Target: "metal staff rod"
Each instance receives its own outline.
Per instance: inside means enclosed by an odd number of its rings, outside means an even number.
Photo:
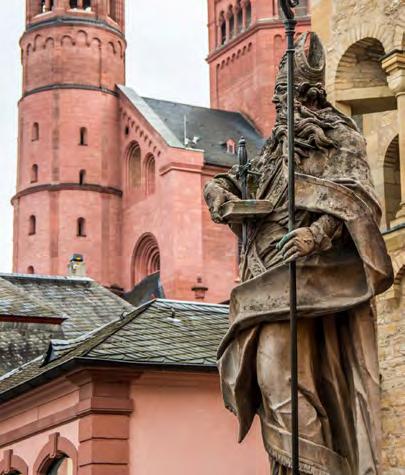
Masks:
[[[288,229],[291,233],[295,228],[295,165],[294,161],[295,149],[294,118],[294,70],[295,48],[294,41],[296,21],[294,17],[294,11],[291,9],[299,5],[299,0],[279,0],[281,8],[285,17],[284,23],[285,27],[287,42],[287,117],[288,139],[288,208],[289,218]],[[293,475],[299,475],[299,429],[298,406],[298,352],[297,329],[297,284],[296,263],[292,261],[289,265],[290,281],[290,321],[291,343],[290,353],[291,355],[291,403],[292,421],[291,425],[292,437],[292,471]]]
[[[248,199],[248,189],[247,182],[248,184],[249,165],[247,152],[246,145],[246,140],[242,136],[238,144],[239,176],[241,182],[242,200]],[[247,224],[246,220],[243,220],[242,225],[242,251],[245,252],[247,245]]]

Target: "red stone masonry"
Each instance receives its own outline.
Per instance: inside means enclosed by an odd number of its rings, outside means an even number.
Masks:
[[[276,0],[208,0],[209,51],[208,60],[210,68],[211,107],[241,112],[254,123],[257,129],[265,136],[269,136],[274,123],[275,113],[271,100],[274,88],[274,81],[278,64],[285,49],[284,25],[279,16]],[[307,31],[310,26],[309,16],[298,17],[297,32]]]

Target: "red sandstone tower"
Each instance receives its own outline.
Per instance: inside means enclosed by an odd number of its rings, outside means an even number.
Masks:
[[[26,29],[20,41],[23,67],[23,89],[19,107],[19,143],[17,193],[13,199],[14,213],[14,271],[23,273],[66,274],[66,267],[72,254],[79,253],[85,256],[89,274],[104,284],[112,284],[119,281],[120,272],[121,184],[118,95],[114,86],[125,83],[124,0],[26,0]]]
[[[274,123],[275,113],[271,100],[274,88],[274,81],[278,65],[285,48],[284,26],[278,11],[278,0],[208,0],[209,53],[208,60],[210,70],[211,107],[243,113],[264,136],[269,136]],[[298,21],[297,32],[308,30],[310,24],[309,11],[309,0],[300,0],[300,7],[295,10]]]

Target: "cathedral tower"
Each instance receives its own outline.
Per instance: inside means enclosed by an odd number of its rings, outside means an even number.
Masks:
[[[233,111],[239,111],[252,121],[256,127],[264,136],[268,136],[274,123],[275,111],[271,101],[274,87],[274,81],[278,64],[285,49],[285,41],[284,26],[278,10],[278,0],[208,0],[209,53],[208,60],[210,68],[211,107]],[[310,27],[309,10],[309,0],[300,0],[300,6],[296,9],[297,25],[297,32],[307,31]]]
[[[119,156],[119,105],[116,85],[125,83],[124,0],[26,0],[26,28],[20,42],[23,68],[23,89],[19,107],[19,138],[17,192],[12,201],[14,208],[14,272],[65,275],[72,254],[83,254],[89,276],[106,285],[118,283],[120,274],[121,175]]]

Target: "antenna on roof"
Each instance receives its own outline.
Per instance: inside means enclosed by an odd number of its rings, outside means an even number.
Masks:
[[[184,115],[184,145],[187,147],[189,144],[189,140],[187,136],[187,117],[188,116]]]

